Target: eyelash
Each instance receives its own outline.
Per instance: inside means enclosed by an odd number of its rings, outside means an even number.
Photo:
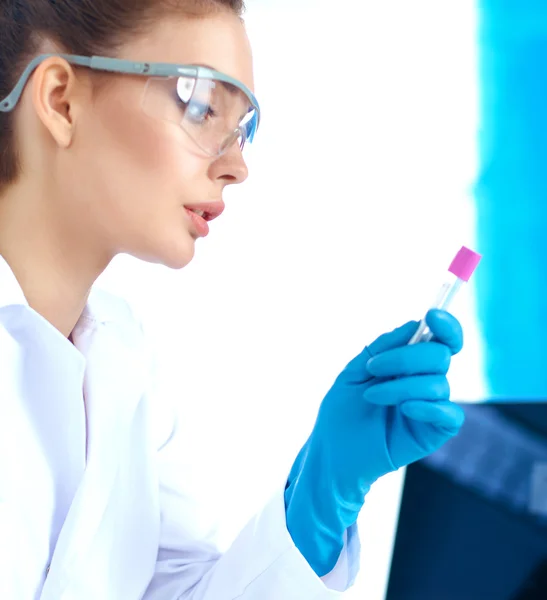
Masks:
[[[206,119],[209,118],[213,118],[217,116],[216,110],[215,112],[209,105],[207,112]]]
[[[207,113],[204,118],[204,120],[208,120],[213,118],[217,116],[217,114],[215,110],[209,106],[207,108]],[[186,103],[180,99],[181,98],[177,96],[176,98],[178,102],[182,107],[184,111],[186,111],[189,103]]]

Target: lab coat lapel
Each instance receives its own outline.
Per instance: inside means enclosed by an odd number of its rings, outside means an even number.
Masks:
[[[58,540],[50,570],[50,574],[43,589],[42,600],[58,599],[64,591],[70,590],[71,577],[81,578],[88,548],[96,535],[100,534],[100,524],[115,483],[121,456],[127,445],[132,417],[145,388],[146,363],[140,330],[131,323],[98,322],[80,335],[78,345],[87,359],[84,387],[88,428],[87,465],[85,473]]]

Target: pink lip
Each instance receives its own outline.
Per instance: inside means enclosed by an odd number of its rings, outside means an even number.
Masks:
[[[191,221],[199,237],[206,237],[209,232],[209,226],[207,221],[205,218],[201,217],[187,208],[185,210]]]
[[[191,205],[184,205],[186,209],[197,210],[204,211],[204,215],[203,219],[206,221],[211,221],[220,216],[224,212],[225,208],[225,203],[221,200],[219,201],[193,204]]]

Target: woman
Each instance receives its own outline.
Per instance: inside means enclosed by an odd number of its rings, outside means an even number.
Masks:
[[[253,92],[252,58],[238,0],[0,0],[0,50],[0,493],[1,597],[13,600],[133,600],[324,599],[336,597],[353,583],[358,562],[357,518],[369,487],[381,476],[433,452],[457,432],[463,421],[462,411],[450,403],[446,375],[452,355],[462,349],[461,325],[450,314],[432,310],[426,318],[435,336],[430,344],[407,345],[418,324],[411,322],[377,339],[346,366],[322,402],[313,431],[298,456],[284,488],[241,533],[227,552],[220,554],[201,519],[182,469],[185,458],[178,450],[176,424],[150,392],[150,371],[139,325],[122,301],[91,288],[115,255],[123,252],[179,270],[192,260],[196,239],[208,234],[207,222],[223,212],[222,190],[248,177],[242,149],[257,131],[261,111]]]

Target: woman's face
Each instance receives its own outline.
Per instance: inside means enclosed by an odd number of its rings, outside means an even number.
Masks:
[[[57,209],[73,233],[80,232],[81,239],[100,247],[100,252],[113,256],[122,252],[150,262],[160,263],[172,268],[182,268],[193,258],[195,242],[199,234],[185,206],[221,201],[226,185],[242,183],[247,178],[247,168],[237,141],[222,157],[208,157],[178,124],[152,117],[141,108],[147,77],[108,75],[107,85],[89,100],[84,109],[77,112],[71,145],[57,155],[54,171],[60,186]],[[152,35],[126,45],[118,57],[139,61],[206,65],[234,77],[254,91],[251,49],[243,24],[237,16],[227,12],[201,19],[172,19],[159,23]]]

